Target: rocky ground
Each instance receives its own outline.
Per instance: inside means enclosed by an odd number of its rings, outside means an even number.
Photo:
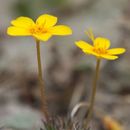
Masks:
[[[95,59],[90,56],[86,56],[78,49],[74,46],[74,41],[82,39],[88,40],[84,31],[91,26],[96,36],[100,35],[111,39],[113,47],[125,47],[128,51],[123,55],[122,55],[118,61],[102,61],[100,76],[96,98],[95,109],[95,114],[92,123],[92,129],[96,130],[100,129],[107,130],[101,126],[103,125],[98,118],[100,114],[103,116],[109,115],[118,121],[124,128],[124,130],[130,130],[130,111],[129,113],[130,105],[130,83],[129,79],[130,75],[129,57],[130,49],[130,8],[129,10],[130,0],[108,0],[110,1],[102,0],[97,0],[87,1],[83,0],[79,2],[78,0],[75,2],[72,0],[68,2],[67,9],[63,8],[57,8],[57,10],[50,10],[59,16],[61,20],[58,22],[67,24],[71,26],[74,32],[72,36],[61,38],[57,38],[55,37],[46,44],[41,44],[42,58],[44,70],[43,73],[46,86],[47,97],[50,111],[54,116],[57,115],[66,116],[67,113],[72,111],[72,110],[77,103],[84,102],[88,102],[91,90],[91,86],[95,65]],[[40,99],[38,87],[36,56],[35,44],[33,39],[25,37],[26,38],[10,37],[6,35],[6,27],[9,26],[10,20],[15,17],[11,9],[11,5],[15,4],[16,0],[8,0],[3,2],[0,6],[1,27],[0,34],[0,75],[0,129],[13,130],[13,129],[26,130],[38,129],[41,125],[41,115],[39,110],[40,106]],[[36,14],[43,12],[39,10]]]

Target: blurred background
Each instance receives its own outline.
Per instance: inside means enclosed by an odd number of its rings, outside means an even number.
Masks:
[[[62,116],[66,116],[68,112],[70,113],[75,105],[83,101],[88,101],[91,91],[92,80],[96,62],[93,56],[86,55],[78,48],[74,44],[75,41],[80,39],[90,41],[84,32],[88,29],[92,27],[95,36],[100,36],[108,38],[111,40],[112,47],[122,47],[126,48],[127,52],[121,56],[118,60],[110,61],[103,60],[101,67],[100,78],[98,84],[95,107],[98,110],[113,117],[122,124],[125,130],[130,130],[130,62],[129,58],[130,52],[130,0],[20,0],[3,0],[0,5],[0,128],[22,130],[28,130],[37,129],[41,118],[40,109],[41,102],[38,87],[37,67],[36,50],[34,40],[30,37],[15,37],[7,36],[6,31],[8,26],[10,26],[10,21],[20,16],[27,16],[32,18],[35,20],[39,15],[47,13],[58,17],[58,24],[64,24],[70,26],[73,31],[73,35],[64,37],[53,37],[46,43],[42,42],[41,45],[42,59],[44,79],[46,88],[46,94],[50,113],[55,116],[59,115]],[[97,123],[93,121],[93,129],[97,130],[102,127]]]

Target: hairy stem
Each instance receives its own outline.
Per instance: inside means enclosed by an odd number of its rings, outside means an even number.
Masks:
[[[100,59],[98,57],[97,60],[96,69],[93,82],[92,91],[92,93],[90,99],[90,104],[88,114],[86,121],[85,125],[86,123],[86,127],[88,127],[89,122],[91,119],[92,114],[95,100],[96,93],[97,83],[99,75]]]
[[[49,121],[49,114],[47,104],[45,92],[45,89],[43,79],[42,73],[41,58],[40,45],[40,41],[38,40],[36,40],[36,46],[37,52],[37,56],[38,70],[38,71],[39,85],[40,83],[39,87],[40,85],[40,92],[41,100],[42,104],[40,105],[42,105],[41,108],[42,111],[47,121]]]

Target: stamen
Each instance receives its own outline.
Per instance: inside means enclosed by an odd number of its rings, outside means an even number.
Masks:
[[[108,51],[103,48],[93,48],[93,51],[99,54],[106,54],[107,52]]]
[[[47,30],[44,28],[40,26],[34,26],[36,27],[32,27],[30,30],[31,33],[34,34],[42,34],[40,33],[44,34],[42,33],[47,33]]]

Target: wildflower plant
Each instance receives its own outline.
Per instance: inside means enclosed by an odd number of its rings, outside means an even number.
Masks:
[[[38,70],[38,74],[40,86],[40,92],[42,104],[42,111],[46,119],[46,121],[49,121],[49,114],[46,99],[45,90],[43,80],[42,69],[41,60],[40,45],[40,41],[44,41],[44,42],[49,40],[53,35],[58,35],[62,36],[67,35],[71,35],[72,33],[72,31],[70,27],[63,25],[56,25],[57,21],[57,17],[48,14],[44,14],[40,16],[39,16],[35,23],[31,18],[25,17],[19,17],[16,19],[11,21],[11,25],[12,24],[7,30],[7,34],[13,36],[31,36],[35,39],[37,52],[37,56]]]
[[[95,56],[97,61],[96,65],[96,69],[93,81],[92,88],[92,94],[90,98],[90,103],[87,117],[86,122],[84,128],[84,121],[82,124],[82,121],[78,123],[69,119],[67,122],[61,119],[52,118],[51,120],[48,110],[48,108],[46,98],[45,89],[43,79],[42,67],[41,60],[40,41],[44,41],[45,42],[49,40],[52,36],[57,35],[62,36],[69,35],[73,34],[71,28],[65,25],[56,25],[57,21],[57,17],[47,14],[43,14],[36,19],[35,23],[31,18],[27,17],[19,17],[14,20],[11,21],[11,25],[7,30],[7,34],[11,36],[29,36],[33,37],[36,43],[37,56],[38,72],[39,83],[40,89],[40,93],[42,105],[41,109],[44,115],[46,120],[44,122],[43,120],[44,128],[41,128],[41,130],[63,130],[67,129],[74,130],[87,130],[88,128],[88,124],[91,118],[93,110],[94,105],[98,79],[99,75],[100,63],[102,59],[113,60],[117,59],[119,54],[123,54],[126,50],[123,48],[117,48],[109,49],[109,48],[111,44],[109,39],[101,37],[96,37],[95,39],[94,35],[91,30],[90,30],[86,32],[88,36],[91,40],[93,44],[93,45],[81,40],[75,42],[76,46],[77,46],[86,54],[94,55]],[[118,125],[118,124],[114,123],[114,128],[116,127],[117,129]],[[109,122],[109,120],[108,120],[104,122]]]
[[[110,45],[110,40],[106,38],[100,37],[95,38],[94,35],[91,30],[90,30],[86,32],[88,36],[91,40],[93,43],[93,45],[90,44],[84,41],[80,40],[75,42],[76,46],[77,46],[86,54],[94,55],[96,58],[97,59],[96,70],[93,81],[92,88],[92,94],[90,98],[90,104],[88,114],[86,121],[86,128],[91,118],[94,105],[95,97],[96,93],[97,83],[99,75],[99,71],[101,59],[113,60],[117,59],[119,54],[123,54],[125,51],[125,49],[123,48],[117,48],[109,49]]]

